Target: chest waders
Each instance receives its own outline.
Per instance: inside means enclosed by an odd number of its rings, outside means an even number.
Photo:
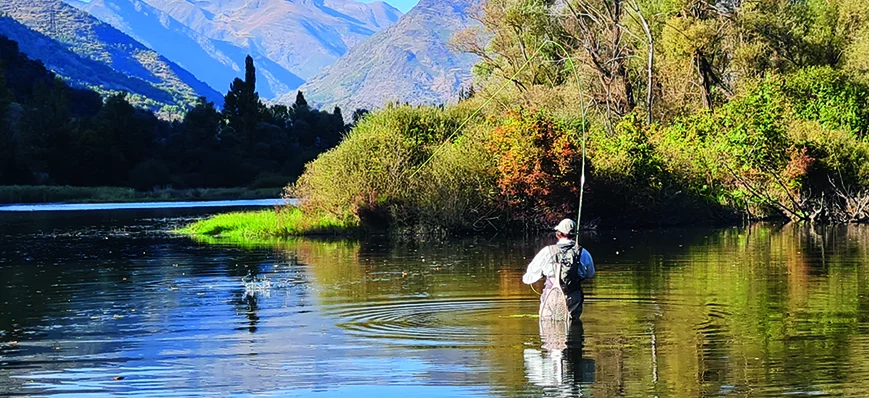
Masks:
[[[547,277],[547,284],[541,296],[541,301],[539,311],[539,320],[544,321],[565,321],[578,320],[582,312],[583,293],[580,286],[581,280],[578,274],[573,277],[578,271],[573,266],[565,271],[559,253],[560,248],[553,244],[550,248],[555,269],[554,277]],[[567,285],[562,286],[562,278],[567,275]],[[579,261],[578,256],[574,260]],[[573,250],[573,247],[566,250]],[[581,247],[577,250],[581,252]]]

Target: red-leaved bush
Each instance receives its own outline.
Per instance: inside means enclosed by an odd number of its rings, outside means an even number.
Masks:
[[[488,134],[487,144],[496,160],[499,190],[512,218],[530,224],[550,225],[576,211],[579,192],[582,159],[580,137],[574,128],[557,122],[543,111],[509,111],[503,121]]]

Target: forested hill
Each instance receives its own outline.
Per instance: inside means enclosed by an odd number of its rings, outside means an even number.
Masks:
[[[74,84],[92,88],[104,94],[126,91],[132,94],[131,100],[152,109],[179,115],[182,107],[192,104],[198,96],[204,96],[212,101],[219,101],[221,97],[219,93],[195,78],[192,74],[114,28],[81,11],[58,0],[4,0],[0,5],[0,12],[6,15],[0,19],[0,32],[23,45],[21,50],[32,58],[43,60],[48,68],[54,70]],[[113,74],[106,67],[118,72]]]
[[[263,105],[256,91],[255,66],[252,58],[246,57],[244,79],[237,78],[227,85],[231,88],[219,103],[224,109],[220,112],[212,102],[199,99],[180,121],[172,122],[159,119],[150,111],[132,106],[125,93],[110,95],[104,102],[99,94],[91,90],[72,88],[37,61],[32,60],[19,51],[17,43],[0,35],[0,185],[57,185],[130,187],[142,190],[170,187],[179,189],[222,187],[274,188],[276,192],[300,173],[305,163],[337,144],[347,129],[338,108],[329,113],[310,109],[301,94],[292,107]]]
[[[477,24],[470,16],[471,8],[478,2],[467,0],[421,0],[417,5],[392,26],[376,34],[369,40],[352,49],[334,64],[302,86],[302,90],[312,102],[329,107],[338,105],[345,109],[363,108],[368,109],[380,107],[389,102],[420,104],[440,104],[456,99],[462,85],[471,84],[473,64],[478,60],[476,56],[453,51],[449,43],[457,32]],[[279,102],[290,103],[293,97],[288,95]]]

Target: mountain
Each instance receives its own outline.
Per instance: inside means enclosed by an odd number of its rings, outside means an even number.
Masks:
[[[168,14],[140,0],[92,0],[86,3],[74,0],[64,0],[69,4],[81,9],[120,30],[186,69],[217,91],[225,91],[234,78],[243,75],[243,62],[249,50],[224,41],[211,39],[189,28]],[[254,51],[258,77],[260,82],[259,93],[266,98],[272,98],[295,89],[304,82],[300,77]]]
[[[66,0],[146,44],[189,70],[218,90],[224,90],[232,79],[242,73],[244,56],[250,54],[257,64],[260,95],[265,98],[274,98],[293,91],[306,79],[314,76],[347,52],[351,48],[398,20],[402,13],[383,2],[363,3],[352,0],[95,0],[85,3],[74,0]]]
[[[391,101],[416,104],[437,104],[456,99],[461,86],[472,79],[472,65],[478,60],[475,55],[454,53],[447,44],[455,33],[479,23],[469,18],[468,11],[478,2],[471,0],[421,0],[416,6],[390,27],[373,35],[369,40],[353,48],[333,65],[300,87],[309,102],[330,109],[335,105],[347,110],[361,108],[370,109],[380,107]],[[279,99],[281,103],[293,103],[296,94],[290,94]]]
[[[189,72],[111,26],[59,0],[3,0],[0,4],[0,12],[6,15],[0,19],[0,33],[20,43],[21,51],[30,57],[44,62],[46,66],[74,84],[93,88],[101,92],[129,91],[134,97],[145,97],[137,102],[156,110],[166,105],[184,106],[193,102],[200,95],[212,101],[222,101],[222,95],[197,79]]]

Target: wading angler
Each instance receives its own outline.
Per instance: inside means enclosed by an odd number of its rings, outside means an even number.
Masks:
[[[530,285],[538,281],[541,277],[546,277],[545,287],[542,293],[539,312],[540,320],[565,320],[578,321],[582,313],[582,306],[584,299],[581,283],[586,279],[592,278],[595,273],[593,260],[589,252],[583,248],[576,240],[576,233],[577,225],[572,219],[564,219],[554,228],[555,236],[558,240],[556,244],[547,246],[540,250],[529,264],[523,278],[523,282]]]

